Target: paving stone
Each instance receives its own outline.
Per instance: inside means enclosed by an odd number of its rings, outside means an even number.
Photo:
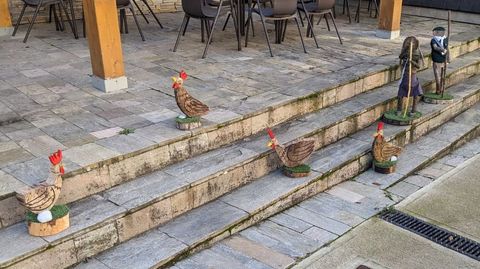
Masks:
[[[297,205],[298,206],[324,216],[338,221],[353,227],[359,224],[365,220],[365,219],[359,216],[354,214],[347,211],[342,210],[336,207],[326,205],[315,199],[309,199]]]
[[[157,171],[133,180],[122,184],[116,187],[110,189],[103,193],[102,196],[116,204],[124,207],[130,210],[147,202],[165,195],[183,186],[187,186],[189,184],[181,179],[167,174],[161,171]]]
[[[358,202],[364,198],[366,198],[356,192],[351,191],[347,189],[337,186],[336,186],[326,192],[330,194],[345,200],[353,203]]]
[[[163,108],[163,109],[151,112],[140,114],[139,116],[144,118],[151,122],[156,123],[169,120],[174,120],[175,117],[179,115],[179,113],[168,109],[167,108]]]
[[[159,230],[181,241],[186,244],[191,245],[201,240],[206,238],[213,233],[226,230],[234,222],[238,221],[247,216],[247,213],[223,202],[216,200],[201,207],[190,211],[187,213],[160,227]],[[185,231],[190,231],[189,233],[185,233]]]
[[[21,181],[25,184],[31,186],[35,185],[42,181],[47,179],[50,172],[51,164],[46,155],[43,157],[38,157],[34,159],[21,163],[12,164],[3,168],[3,170]]]
[[[327,193],[320,193],[313,197],[313,199],[319,200],[323,206],[324,205],[334,207],[354,214],[359,216],[363,218],[369,218],[375,214],[375,210],[367,206],[363,201],[358,203],[352,203],[335,196],[331,195]]]
[[[280,225],[288,228],[301,233],[313,226],[312,224],[307,223],[302,220],[283,213],[280,213],[276,215],[269,218],[269,220],[276,223]]]
[[[250,213],[254,213],[267,206],[274,201],[278,200],[281,197],[291,192],[296,188],[307,183],[312,179],[320,175],[313,173],[308,177],[304,178],[298,178],[295,180],[285,176],[278,171],[271,173],[240,188],[235,191],[220,198],[223,201],[227,203]],[[275,185],[275,188],[270,187]]]
[[[224,240],[220,243],[229,247],[248,256],[265,264],[273,268],[281,269],[286,268],[295,262],[295,260],[288,256],[275,251],[253,241],[247,239],[241,236],[233,236]]]
[[[20,148],[20,147],[16,142],[12,141],[7,138],[5,142],[0,142],[0,152],[3,152]]]
[[[231,261],[239,266],[238,268],[259,269],[270,269],[273,268],[259,261],[252,259],[248,256],[231,248],[228,246],[221,244],[216,244],[209,249],[214,252],[221,257],[227,258]],[[215,261],[214,264],[221,259],[207,259],[205,260]],[[199,260],[201,254],[194,258]],[[226,266],[229,268],[235,268],[235,266]],[[208,262],[203,262],[203,264],[208,264]]]
[[[245,230],[239,234],[248,239],[275,251],[294,258],[302,257],[316,249],[321,245],[318,242],[303,235],[269,221],[264,221],[258,225]]]
[[[56,140],[51,137],[46,135],[41,135],[43,136],[39,136],[29,139],[22,140],[18,143],[20,145],[35,156],[38,157],[47,156],[54,152],[58,150],[65,150],[66,147]]]
[[[127,269],[134,268],[142,269],[143,268],[148,269],[161,262],[169,259],[173,255],[178,253],[186,248],[187,246],[175,239],[159,231],[155,230],[135,238],[129,241],[105,252],[96,257],[100,262],[106,265],[110,268],[123,268]]]
[[[24,183],[10,175],[10,174],[6,173],[2,170],[0,170],[0,197],[2,197],[5,195],[9,195],[16,190],[20,190],[19,189],[24,187],[25,185]]]
[[[0,230],[0,249],[1,247],[0,256],[0,264],[5,263],[14,259],[17,259],[29,253],[35,252],[41,249],[45,249],[47,246],[47,242],[39,237],[33,237],[28,234],[27,227],[25,223],[20,223],[1,229]],[[13,241],[16,244],[12,244]]]
[[[421,188],[431,183],[433,181],[430,178],[419,175],[412,175],[414,176],[410,176],[405,179],[404,182],[412,184]]]
[[[117,127],[114,127],[110,128],[94,132],[90,133],[90,134],[99,139],[111,137],[119,134],[119,132],[123,130],[123,128]]]
[[[154,142],[147,139],[143,137],[136,135],[133,133],[126,135],[119,135],[106,138],[96,141],[95,143],[103,147],[112,151],[122,153],[120,154],[125,154],[137,151],[148,147],[154,145]]]
[[[313,154],[311,160],[312,158],[311,166],[313,170],[325,173],[336,167],[340,164],[349,160],[354,156],[358,155],[364,152],[369,149],[371,145],[354,139],[346,138],[336,143],[321,149]]]
[[[13,164],[23,162],[34,158],[34,156],[25,150],[21,148],[18,148],[14,149],[5,151],[0,154],[0,168],[2,168],[11,164]]]
[[[454,154],[450,154],[446,156],[445,156],[438,160],[436,161],[440,163],[441,163],[454,167],[456,167],[464,162],[470,158],[467,157]]]
[[[115,127],[115,124],[104,119],[92,113],[78,113],[80,114],[76,114],[69,116],[65,117],[66,120],[70,122],[79,127],[87,132],[93,132],[103,130],[107,128],[110,128]]]
[[[189,160],[176,164],[170,166],[163,170],[167,173],[183,179],[189,182],[193,182],[200,179],[224,170],[229,167],[236,165],[253,157],[256,156],[255,152],[233,145],[225,148],[221,148],[189,159]]]
[[[406,182],[399,182],[386,190],[398,196],[405,198],[417,191],[417,190],[421,188],[417,186]]]
[[[30,129],[25,129],[12,132],[4,134],[14,141],[21,141],[26,139],[30,139],[36,137],[45,135],[45,133],[41,130],[37,128],[28,128]]]
[[[338,236],[332,233],[314,226],[307,230],[302,233],[304,235],[308,237],[317,241],[323,245],[327,244],[332,241],[339,237]]]
[[[327,217],[323,216],[311,211],[301,207],[295,206],[285,211],[285,213],[294,217],[299,218],[313,225],[333,233],[339,235],[343,234],[352,227],[343,223]]]
[[[109,149],[93,143],[89,143],[82,146],[71,148],[63,152],[64,159],[68,159],[73,162],[82,166],[85,166],[94,163],[116,156],[118,153]]]
[[[361,174],[354,178],[354,181],[362,183],[366,185],[373,186],[377,186],[378,188],[385,189],[402,178],[403,178],[403,175],[397,173],[385,174],[378,173],[371,169],[369,169]],[[404,158],[403,158],[399,161],[403,161]]]

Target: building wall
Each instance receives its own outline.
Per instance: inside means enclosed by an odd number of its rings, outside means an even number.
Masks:
[[[459,11],[473,13],[480,13],[480,0],[404,0],[403,3],[405,5],[415,6],[429,8],[442,9],[446,10]]]
[[[172,12],[181,10],[181,0],[146,0],[155,12]],[[23,4],[22,0],[8,0],[13,23],[15,23],[21,11]],[[48,9],[40,10],[39,16],[36,22],[44,22],[48,20],[49,13]],[[77,18],[81,18],[81,8],[82,0],[74,0],[75,12]],[[29,19],[30,19],[34,9],[32,8],[27,8],[26,13],[21,23],[27,23]],[[136,0],[139,5],[142,9],[146,10],[146,9],[141,0]]]

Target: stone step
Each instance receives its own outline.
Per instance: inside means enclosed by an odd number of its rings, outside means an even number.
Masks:
[[[240,231],[242,235],[252,241],[262,242],[269,246],[268,240],[278,242],[287,241],[289,245],[277,245],[271,246],[283,254],[293,257],[302,257],[320,247],[321,240],[308,240],[307,236],[295,235],[290,230],[273,223],[262,224],[260,228],[243,230],[252,225],[308,198],[370,169],[369,152],[372,134],[377,126],[372,126],[355,135],[341,140],[336,143],[314,153],[313,172],[309,178],[292,179],[285,177],[278,171],[271,173],[232,192],[187,213],[159,227],[110,249],[85,263],[79,264],[76,268],[87,268],[91,265],[98,265],[93,268],[155,268],[169,266],[189,255],[205,248],[220,240]],[[395,127],[387,126],[388,136],[397,143],[410,142],[399,159],[398,169],[395,174],[377,176],[376,181],[385,185],[380,188],[369,188],[363,184],[365,196],[371,198],[371,208],[354,209],[356,213],[361,213],[357,220],[353,219],[339,221],[325,216],[315,215],[307,210],[287,210],[291,216],[307,219],[316,226],[328,231],[332,236],[328,241],[344,233],[359,223],[377,213],[379,209],[392,204],[397,197],[393,194],[392,200],[384,195],[383,189],[407,177],[433,161],[480,134],[480,104],[477,104],[452,120],[415,141],[409,141],[410,137],[409,133],[413,127]],[[229,267],[228,255],[221,255],[223,247],[216,245],[212,248],[201,253],[206,259],[196,258],[197,263],[192,265],[191,260],[184,263],[180,262],[176,268],[202,268],[202,261],[214,268],[241,268],[238,260]],[[355,188],[363,187],[357,182],[349,181],[351,186],[344,186],[343,191],[353,190],[347,195],[352,200]],[[261,264],[256,264],[255,268],[263,268]],[[164,238],[168,243],[164,243],[158,238]],[[361,174],[356,180],[363,181]],[[479,83],[478,78],[470,83]],[[386,178],[389,182],[383,182],[381,178]],[[431,105],[421,105],[423,109]],[[381,195],[383,199],[373,199]],[[263,231],[254,232],[259,229]]]
[[[137,228],[136,232],[131,231],[120,234],[120,240],[123,241],[133,236],[213,199],[223,194],[264,175],[278,167],[279,163],[272,151],[265,147],[266,137],[263,133],[226,147],[211,151],[167,167],[112,188],[102,195],[106,199],[126,209],[129,221],[141,223]],[[317,149],[332,143],[369,125],[380,117],[385,110],[394,106],[395,98],[390,97],[396,94],[396,81],[377,89],[360,95],[299,119],[282,124],[276,131],[280,141],[289,142],[301,137],[315,137]],[[477,73],[480,65],[480,50],[460,57],[451,63],[447,79],[449,85]],[[4,200],[0,200],[0,218],[5,222],[13,223],[22,218],[24,213],[14,197],[10,197]],[[62,193],[76,197],[78,193],[83,192],[81,196],[86,196],[90,193],[98,193],[98,189],[103,189],[92,183],[106,183],[100,174],[80,182],[77,189],[63,188]],[[178,202],[185,205],[174,209],[164,216],[157,216],[147,221],[144,216],[154,205],[158,206],[164,200],[169,200],[174,204]],[[433,75],[430,70],[425,70],[418,73],[426,89],[432,88]],[[420,128],[415,131],[415,135],[421,135],[421,131],[425,132],[429,127]],[[89,193],[83,193],[84,186],[88,187]],[[454,113],[458,113],[462,106],[455,108]],[[145,207],[149,207],[141,211]]]
[[[396,183],[392,187],[391,183],[399,179],[395,174],[385,175],[379,174],[370,169],[351,180],[343,182],[324,192],[318,194],[282,212],[221,241],[206,249],[179,261],[170,269],[233,268],[291,268],[313,253],[317,253],[319,249],[324,248],[326,254],[330,243],[381,211],[401,201],[413,193],[480,153],[480,136],[464,145],[420,170]],[[453,125],[446,124],[444,130],[436,130],[431,133],[436,140],[440,134],[440,141],[451,141],[459,137],[457,133],[450,136],[452,127],[456,128],[463,124],[467,124],[473,120],[479,121],[480,110],[475,113],[465,113],[462,120],[456,119]],[[418,150],[425,141],[425,137],[406,146],[402,155],[412,156],[418,154]],[[92,263],[85,263],[77,268],[87,268]],[[237,265],[242,263],[243,267]]]
[[[60,199],[60,203],[69,203],[103,191],[142,175],[231,143],[262,131],[267,125],[272,127],[292,119],[330,106],[398,79],[400,71],[394,59],[379,63],[371,63],[342,70],[330,75],[324,75],[296,84],[292,95],[273,94],[269,92],[249,99],[232,102],[229,111],[215,110],[205,117],[206,121],[204,127],[190,132],[183,132],[175,129],[173,125],[160,124],[138,129],[134,133],[127,136],[117,135],[64,151],[64,158],[68,173],[64,177],[64,186]],[[6,227],[23,219],[24,209],[18,205],[14,197],[14,190],[26,184],[34,184],[44,179],[49,170],[48,159],[39,157],[33,160],[3,168],[0,174],[2,181],[9,182],[0,193],[0,227]],[[451,59],[479,49],[479,38],[472,35],[463,35],[452,42]],[[13,210],[14,214],[2,214]],[[271,105],[263,107],[266,102]],[[431,63],[428,57],[426,63]],[[109,130],[115,133],[119,130]],[[107,134],[96,134],[102,136]]]
[[[179,176],[186,175],[190,178],[178,180],[165,171],[157,172],[112,189],[100,195],[94,195],[71,205],[71,228],[57,235],[43,238],[33,238],[34,244],[21,244],[14,248],[9,248],[1,252],[1,265],[14,267],[48,266],[40,261],[48,262],[50,268],[64,267],[75,263],[125,241],[200,205],[212,200],[229,191],[230,185],[240,186],[245,183],[234,182],[244,180],[241,173],[226,173],[221,170],[213,172],[216,177],[210,177],[209,181],[203,178],[194,186],[186,181],[198,179],[195,173],[184,171],[189,167],[178,163],[177,167],[169,167],[171,173],[178,172]],[[266,209],[251,208],[251,212],[262,211],[258,213],[249,213],[238,208],[232,211],[231,206],[225,206],[224,211],[216,207],[210,210],[220,212],[219,218],[230,216],[232,220],[243,219],[242,225],[248,226],[259,218],[269,215],[269,202],[278,198],[275,194],[287,196],[286,200],[281,200],[277,203],[283,207],[300,200],[339,182],[367,167],[369,159],[368,154],[372,131],[370,127],[356,134],[356,138],[347,138],[314,153],[312,167],[319,170],[306,179],[293,180],[284,178],[283,183],[279,180],[274,184],[279,186],[278,192],[262,191]],[[463,103],[468,108],[480,98],[480,89],[477,76],[465,83],[451,88],[457,98],[455,103],[447,105],[432,105],[437,109],[429,109],[431,113],[426,113],[424,118],[418,120],[413,126],[388,128],[386,134],[391,136],[395,134],[395,140],[408,142],[414,129],[429,122],[427,126],[436,126],[432,123],[437,119],[448,120],[444,114],[455,115],[465,109],[457,103]],[[27,243],[31,237],[27,234],[24,222],[0,230],[0,241],[6,240],[2,245],[13,239]],[[266,166],[273,162],[276,168],[278,161],[268,156],[274,156],[270,151],[264,152],[266,139],[264,135],[238,144],[243,146],[245,155],[250,154],[246,145],[263,153]],[[342,158],[336,159],[337,165],[325,168],[317,163],[323,158],[329,158],[335,148],[347,151],[357,159]],[[211,155],[218,161],[220,156],[230,156],[227,160],[240,161],[234,156],[241,156],[238,149],[229,148],[221,149],[223,154]],[[211,224],[198,227],[199,232],[213,228],[211,236],[216,236],[224,221],[210,219]],[[272,180],[277,181],[277,174],[268,174],[270,168],[263,168],[267,176],[242,188],[246,188]],[[283,130],[278,130],[279,138],[294,137],[288,130],[295,132],[299,129],[290,124]],[[188,239],[195,246],[199,245],[198,240],[204,242],[204,234],[199,238],[194,234]],[[62,255],[58,260],[59,264],[49,264],[50,255]],[[196,214],[194,210],[168,223],[174,223],[179,219]],[[244,173],[258,170],[251,166],[242,167]],[[209,169],[199,155],[197,165]],[[223,207],[225,197],[212,203]],[[304,137],[310,135],[313,131],[305,129]],[[316,129],[319,123],[311,122],[311,128]],[[354,147],[345,147],[355,139]],[[305,124],[309,119],[303,119],[297,124]],[[171,240],[174,246],[179,240]],[[449,108],[458,110],[455,114]],[[226,169],[220,165],[216,169]],[[194,165],[194,159],[188,160]],[[437,113],[435,118],[430,115]],[[303,134],[295,133],[297,137]],[[259,205],[260,201],[252,204]],[[317,116],[312,119],[323,118]],[[317,113],[326,113],[324,110]],[[241,188],[229,195],[241,190]],[[421,107],[426,110],[426,106]]]

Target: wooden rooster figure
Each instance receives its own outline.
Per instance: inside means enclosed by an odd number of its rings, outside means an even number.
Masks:
[[[270,147],[275,150],[284,166],[284,174],[290,177],[302,177],[310,175],[310,167],[307,165],[305,163],[314,151],[314,139],[302,139],[287,146],[279,144],[272,130],[268,128],[267,131],[271,140],[268,145]]]
[[[182,130],[189,130],[195,128],[202,126],[201,125],[200,117],[207,114],[209,110],[209,107],[198,100],[194,98],[187,92],[183,86],[184,81],[187,79],[187,74],[182,70],[179,75],[179,77],[172,77],[173,83],[172,89],[174,89],[176,102],[181,111],[185,114],[176,118],[177,127]]]
[[[62,151],[59,150],[48,157],[52,165],[48,178],[44,181],[32,187],[27,187],[18,191],[16,197],[20,203],[22,205],[28,209],[27,218],[30,234],[37,236],[45,236],[55,234],[69,227],[68,209],[65,205],[55,206],[55,204],[59,197],[62,186],[62,176],[64,173],[64,169],[62,161]]]
[[[383,133],[383,122],[379,122],[377,127],[377,131],[374,136],[374,141],[372,146],[373,158],[373,163],[375,171],[386,174],[394,172],[396,164],[398,157],[402,150],[402,148],[386,142]]]

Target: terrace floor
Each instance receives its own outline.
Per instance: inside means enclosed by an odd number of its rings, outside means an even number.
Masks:
[[[164,29],[153,23],[147,24],[139,17],[147,40],[142,42],[131,17],[129,23],[130,33],[122,35],[125,66],[130,88],[114,93],[103,93],[93,88],[90,81],[91,71],[89,52],[86,39],[75,40],[70,31],[56,32],[54,24],[36,24],[26,45],[22,41],[27,26],[22,26],[16,37],[0,37],[0,196],[21,185],[36,182],[48,172],[48,154],[59,148],[65,151],[67,170],[73,170],[95,162],[137,150],[186,133],[175,129],[174,119],[180,112],[175,103],[170,77],[176,75],[181,68],[189,74],[185,86],[190,93],[210,106],[212,112],[205,117],[206,125],[218,123],[337,84],[342,81],[350,81],[362,74],[384,69],[396,62],[404,36],[417,35],[424,53],[428,54],[432,28],[438,24],[446,25],[445,21],[409,16],[402,16],[402,37],[395,40],[385,40],[375,37],[377,21],[364,12],[359,23],[349,24],[346,16],[338,16],[337,23],[345,45],[340,45],[334,31],[328,33],[324,21],[316,30],[320,48],[316,48],[312,39],[306,39],[308,55],[302,52],[296,28],[291,23],[283,44],[273,44],[274,58],[270,57],[259,19],[255,18],[256,36],[250,39],[249,47],[237,52],[233,27],[231,22],[225,32],[220,31],[225,17],[221,20],[206,59],[200,59],[204,46],[200,41],[199,21],[193,20],[176,53],[172,50],[183,13],[158,14]],[[478,37],[480,26],[452,23],[451,44]],[[135,137],[118,135],[123,128],[135,128]],[[268,26],[273,40],[273,27]]]

